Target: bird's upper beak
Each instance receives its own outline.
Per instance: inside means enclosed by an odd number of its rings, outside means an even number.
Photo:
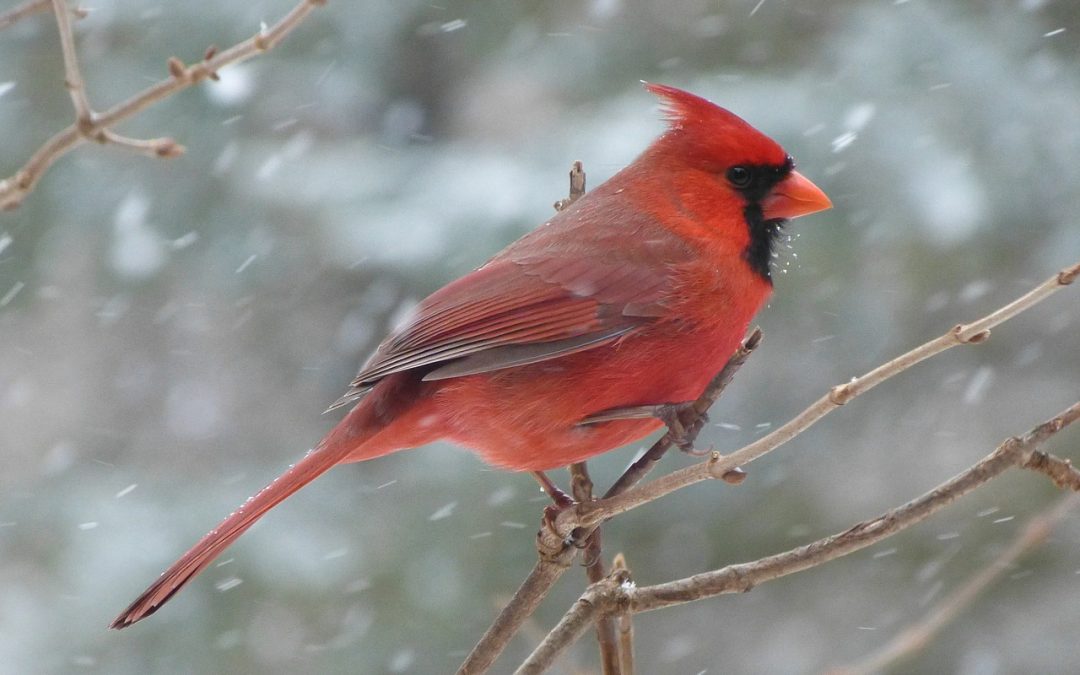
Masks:
[[[792,171],[784,180],[776,184],[770,193],[762,202],[763,215],[768,219],[778,218],[789,219],[806,215],[831,208],[832,204],[827,195],[812,182],[796,171]]]

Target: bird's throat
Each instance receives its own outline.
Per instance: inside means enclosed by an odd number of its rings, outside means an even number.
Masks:
[[[743,252],[743,258],[754,273],[758,275],[771,285],[772,281],[771,276],[772,263],[775,258],[775,249],[785,223],[785,219],[765,219],[761,205],[757,203],[751,203],[744,208],[744,217],[749,233],[749,242]]]

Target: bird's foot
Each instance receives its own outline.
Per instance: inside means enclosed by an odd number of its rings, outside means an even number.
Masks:
[[[694,402],[687,402],[683,403],[658,405],[656,415],[668,428],[668,434],[673,444],[686,454],[697,456],[708,455],[713,450],[697,451],[693,445],[697,437],[709,419],[707,413],[701,412],[688,427],[682,423],[683,413],[694,406]]]
[[[623,407],[606,410],[589,416],[582,420],[578,425],[585,425],[611,421],[655,418],[663,422],[668,429],[668,434],[673,444],[685,453],[697,456],[708,455],[711,451],[697,451],[694,447],[694,441],[708,420],[708,415],[704,413],[699,414],[692,425],[686,426],[682,423],[682,414],[693,406],[695,402],[673,403]]]
[[[578,504],[571,496],[559,488],[542,472],[537,471],[532,473],[544,492],[551,497],[553,504],[549,505],[544,508],[542,519],[542,528],[559,540],[580,549],[584,549],[587,544],[587,537],[575,530],[568,535],[563,535],[559,530],[557,523],[558,516],[567,509],[575,508]]]

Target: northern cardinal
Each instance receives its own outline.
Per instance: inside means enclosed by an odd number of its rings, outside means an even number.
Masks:
[[[794,169],[794,162],[781,146],[730,112],[692,94],[666,85],[646,84],[665,104],[669,128],[626,168],[471,273],[436,291],[420,304],[414,318],[383,341],[335,406],[356,405],[308,455],[237,509],[170,567],[110,625],[118,630],[151,615],[266,512],[336,464],[366,460],[444,439],[471,449],[490,465],[516,471],[532,471],[551,489],[540,472],[578,462],[644,437],[662,426],[660,419],[631,414],[621,420],[618,411],[657,410],[696,399],[737,347],[751,320],[773,290],[769,267],[785,220],[830,208],[828,196]]]

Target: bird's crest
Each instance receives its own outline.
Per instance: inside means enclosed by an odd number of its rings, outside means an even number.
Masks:
[[[683,148],[701,159],[723,165],[739,162],[768,165],[781,164],[786,160],[786,153],[778,144],[735,114],[703,98],[672,86],[654,83],[643,83],[646,89],[661,99],[664,114],[673,135],[690,142],[692,148]]]

